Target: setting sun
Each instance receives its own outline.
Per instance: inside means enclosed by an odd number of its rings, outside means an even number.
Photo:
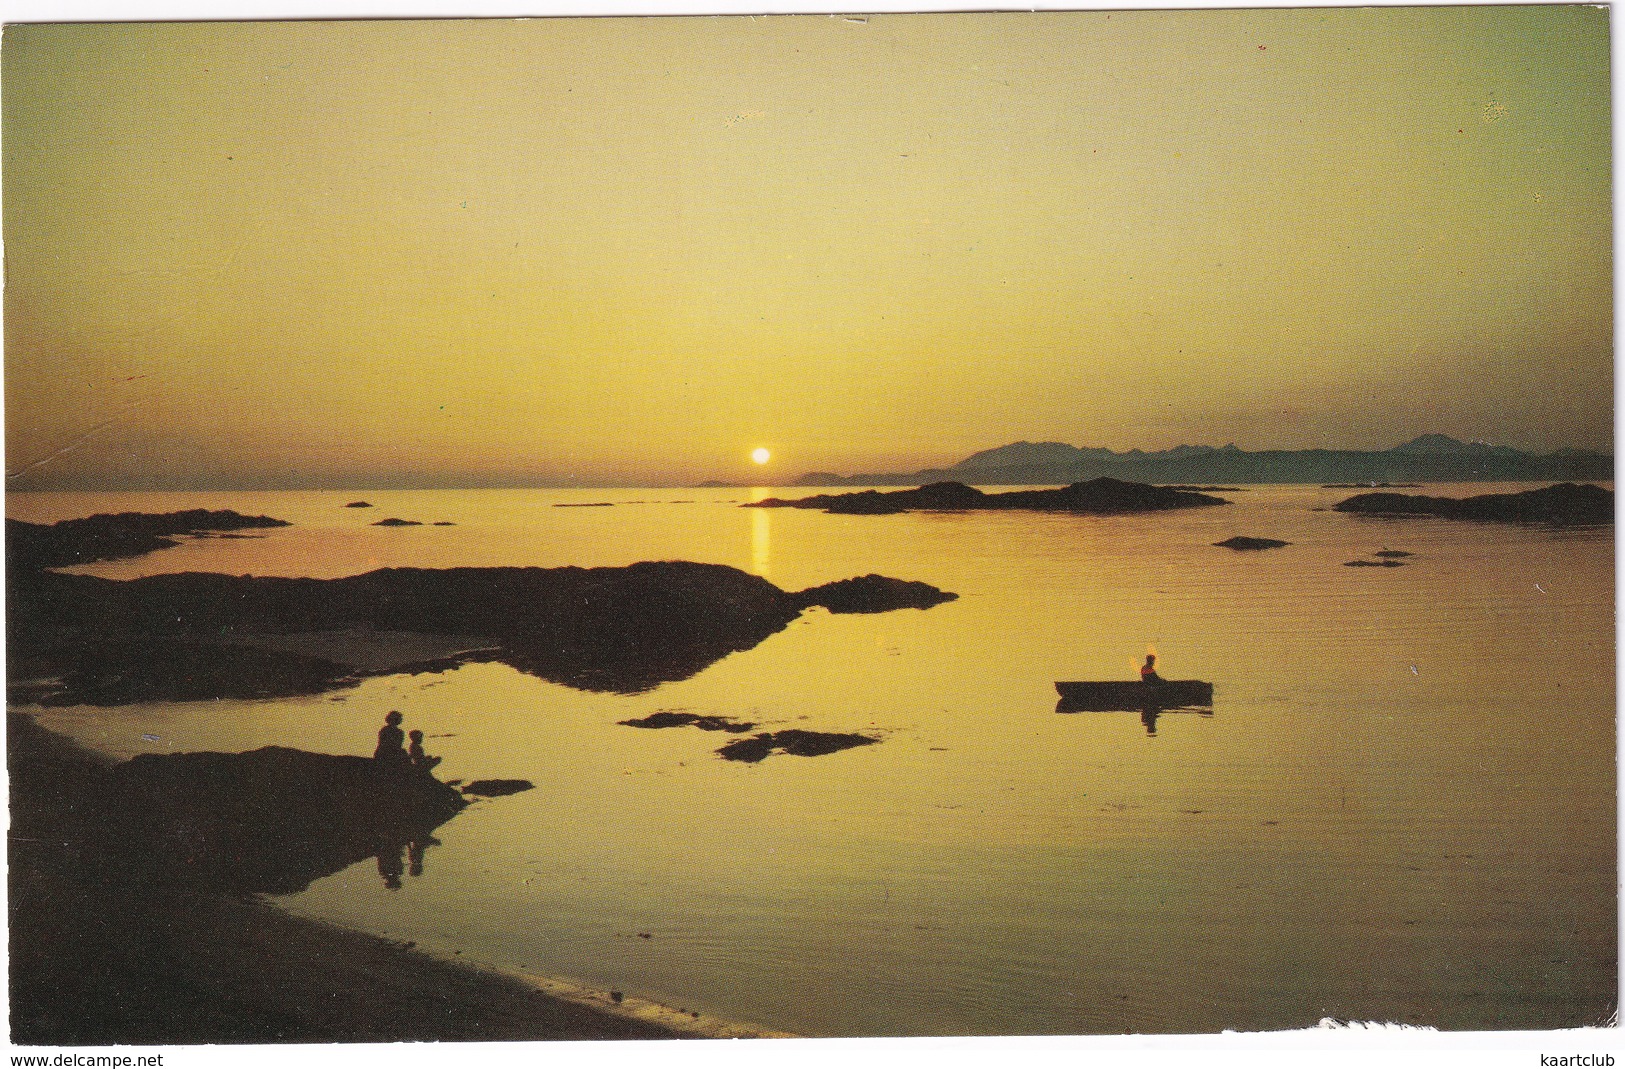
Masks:
[[[754,450],[751,455],[753,462],[759,465],[766,464],[771,458],[771,454],[768,449],[759,447]]]

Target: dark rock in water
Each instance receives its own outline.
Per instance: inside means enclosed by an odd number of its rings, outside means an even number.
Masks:
[[[1371,489],[1394,488],[1415,488],[1421,484],[1413,483],[1368,482],[1366,483],[1333,483],[1323,484],[1322,488],[1335,489]]]
[[[874,744],[880,740],[863,734],[814,732],[800,729],[787,729],[782,731],[764,733],[729,743],[718,749],[717,753],[725,759],[753,763],[758,762],[776,752],[806,757],[821,756],[860,746]]]
[[[5,520],[7,571],[49,569],[131,557],[180,544],[174,537],[201,533],[290,526],[286,521],[260,516],[247,516],[228,510],[213,511],[198,509],[159,514],[141,513],[102,514],[44,525],[9,519]]]
[[[535,785],[528,780],[518,779],[481,779],[469,783],[461,787],[461,793],[486,797],[497,797],[510,795],[533,789]]]
[[[436,526],[452,526],[456,524],[452,521],[435,521],[433,525]]]
[[[582,508],[613,507],[614,502],[591,502],[589,503],[556,503],[552,507],[571,508]]]
[[[1222,499],[1198,493],[1103,477],[1057,489],[1016,491],[988,494],[960,482],[940,482],[908,490],[884,492],[869,490],[851,494],[821,495],[798,499],[769,498],[743,507],[775,507],[816,508],[839,514],[883,515],[918,510],[957,511],[1004,510],[1060,511],[1085,514],[1114,515],[1226,504]]]
[[[727,717],[672,711],[660,711],[639,719],[630,719],[617,722],[622,725],[650,729],[659,729],[682,726],[693,726],[706,731],[723,731],[731,733],[742,733],[753,729],[757,725],[749,722],[739,722]]]
[[[1236,536],[1229,539],[1212,544],[1217,547],[1228,548],[1236,550],[1260,550],[1284,547],[1291,543],[1275,539],[1247,536]]]
[[[345,504],[344,508],[369,508],[373,507],[369,502],[363,501],[356,501]]]
[[[800,607],[822,605],[833,613],[873,613],[905,608],[926,609],[947,601],[956,600],[958,596],[922,582],[898,580],[873,574],[837,581],[804,590],[793,596]]]
[[[1562,483],[1550,487],[1518,493],[1481,495],[1463,499],[1382,493],[1356,495],[1334,506],[1335,511],[1386,516],[1432,516],[1473,521],[1530,523],[1557,526],[1613,524],[1614,498],[1613,492],[1591,484]]]
[[[1346,562],[1344,566],[1353,567],[1382,567],[1389,568],[1403,566],[1405,562],[1397,560],[1386,559],[1381,561],[1363,560],[1357,560]]]
[[[421,521],[407,520],[396,518],[388,518],[375,522],[371,525],[380,526],[393,527],[416,526],[423,525]]]
[[[1373,554],[1373,556],[1380,558],[1405,558],[1415,555],[1408,551],[1384,549]]]

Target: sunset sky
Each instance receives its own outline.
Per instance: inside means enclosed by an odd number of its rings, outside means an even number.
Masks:
[[[371,486],[790,479],[803,471],[909,471],[1023,438],[1107,447],[1387,448],[1427,431],[1531,449],[1612,448],[1612,305],[1607,11],[1578,6],[384,22],[10,25],[4,36],[6,459],[9,488]]]

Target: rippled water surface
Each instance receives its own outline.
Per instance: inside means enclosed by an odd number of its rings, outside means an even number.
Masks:
[[[495,664],[371,680],[353,691],[307,699],[52,710],[41,721],[111,753],[283,746],[365,754],[387,709],[426,732],[444,778],[523,777],[538,789],[477,804],[441,828],[419,874],[388,890],[369,861],[283,901],[297,911],[512,966],[810,1035],[1186,1032],[1307,1026],[1326,1016],[1468,1028],[1546,1028],[1597,1022],[1616,1002],[1613,532],[1352,517],[1324,510],[1349,491],[1262,486],[1229,495],[1229,507],[1120,518],[988,513],[856,516],[736,507],[764,490],[493,491],[366,494],[375,509],[342,509],[357,494],[9,495],[8,515],[41,521],[123,509],[230,508],[294,521],[257,539],[210,540],[81,570],[118,578],[179,570],[338,577],[384,566],[625,564],[651,558],[733,564],[791,590],[867,572],[927,581],[961,596],[931,610],[840,617],[815,608],[781,633],[684,681],[631,697],[573,691]],[[752,766],[718,759],[719,733],[619,726],[659,709],[724,715],[775,728],[873,733],[880,744],[815,758],[778,755]],[[1166,676],[1214,681],[1213,714],[1057,713],[1055,679],[1130,679],[1150,646]],[[1289,540],[1284,549],[1239,553],[1210,544],[1239,533]],[[1413,552],[1404,568],[1344,568],[1386,546]],[[386,515],[456,526],[372,527]],[[1429,487],[1452,496],[1523,487]]]

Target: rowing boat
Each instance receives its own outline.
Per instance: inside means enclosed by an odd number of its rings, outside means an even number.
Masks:
[[[1165,680],[1155,683],[1136,681],[1086,681],[1056,682],[1055,686],[1061,698],[1061,707],[1074,711],[1134,710],[1152,708],[1164,709],[1191,706],[1211,706],[1213,701],[1213,685],[1208,682],[1193,680]]]

